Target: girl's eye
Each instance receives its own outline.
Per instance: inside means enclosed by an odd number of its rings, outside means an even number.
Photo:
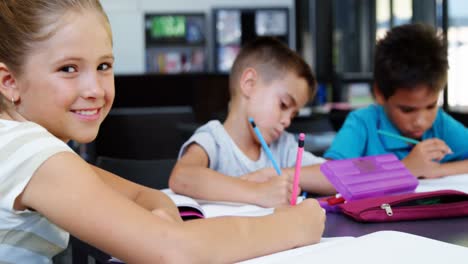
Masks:
[[[112,69],[112,65],[108,63],[103,63],[98,66],[98,70],[105,71],[110,69],[111,67]]]
[[[281,109],[287,109],[288,108],[287,104],[286,104],[283,102],[281,102]]]
[[[77,69],[73,66],[65,66],[61,68],[60,67],[60,71],[68,73],[72,73],[77,72]]]

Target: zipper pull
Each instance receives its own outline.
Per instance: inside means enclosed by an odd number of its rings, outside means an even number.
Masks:
[[[390,205],[386,203],[385,203],[381,205],[381,209],[383,209],[387,212],[386,213],[388,216],[392,216],[393,214],[393,213],[392,209]]]

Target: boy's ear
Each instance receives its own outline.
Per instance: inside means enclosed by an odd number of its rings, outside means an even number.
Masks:
[[[19,96],[18,91],[16,88],[16,80],[13,75],[11,71],[9,69],[5,64],[0,62],[0,92],[3,96],[9,100],[14,99],[12,100],[17,101]]]
[[[240,90],[243,96],[250,97],[258,81],[258,75],[255,69],[250,67],[246,69],[245,69],[242,74],[240,80]]]
[[[375,98],[376,102],[380,105],[383,105],[385,102],[386,101],[385,98],[378,87],[377,84],[374,84],[373,87],[373,91]]]

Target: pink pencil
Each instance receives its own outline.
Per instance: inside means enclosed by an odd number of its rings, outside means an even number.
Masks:
[[[304,133],[300,133],[298,141],[298,145],[297,156],[296,161],[294,178],[293,185],[293,190],[291,200],[291,205],[296,205],[297,198],[298,194],[298,190],[300,174],[302,160],[302,156],[304,148],[304,143],[305,135]]]

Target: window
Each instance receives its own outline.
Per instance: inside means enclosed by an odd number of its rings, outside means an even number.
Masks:
[[[378,39],[382,38],[385,34],[391,27],[409,23],[411,23],[413,16],[413,0],[376,0],[376,38]]]
[[[235,59],[241,48],[244,44],[252,40],[257,36],[270,36],[275,37],[289,45],[292,48],[289,41],[289,8],[217,8],[213,10],[214,26],[214,47],[215,51],[214,62],[216,72],[229,72]]]
[[[448,8],[448,30],[447,34],[448,42],[448,57],[449,61],[448,84],[447,96],[448,100],[448,106],[449,110],[462,111],[468,111],[468,90],[466,86],[468,85],[468,76],[466,72],[468,68],[468,1],[462,0],[451,0],[447,2]]]

